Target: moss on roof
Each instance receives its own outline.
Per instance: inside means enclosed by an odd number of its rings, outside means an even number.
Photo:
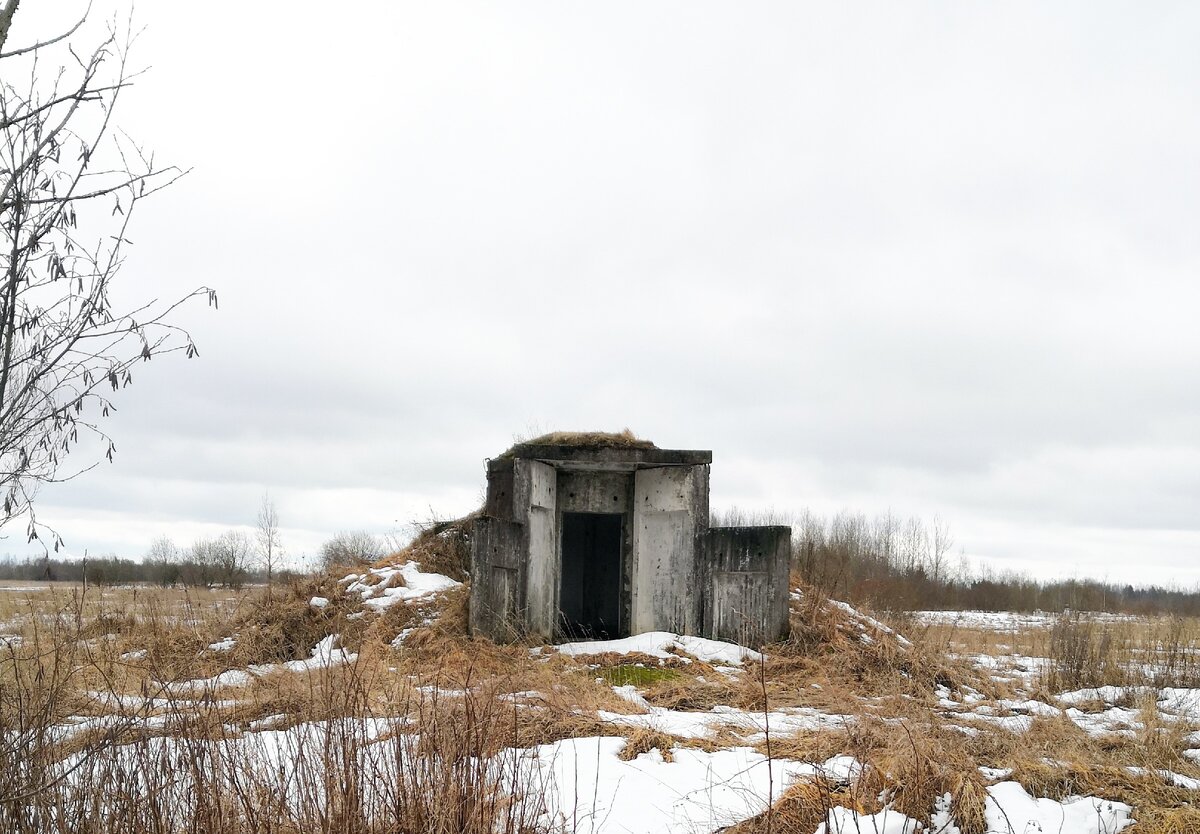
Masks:
[[[637,437],[630,429],[626,428],[618,433],[596,431],[582,432],[559,431],[547,433],[531,439],[518,441],[500,456],[502,458],[513,457],[518,447],[540,445],[558,445],[582,448],[629,448],[652,449],[658,448],[653,442]]]

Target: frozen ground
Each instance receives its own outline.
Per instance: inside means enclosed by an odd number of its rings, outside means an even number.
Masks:
[[[1002,632],[1015,632],[1028,629],[1046,628],[1052,625],[1061,615],[1044,612],[1023,612],[953,610],[949,611],[914,611],[912,615],[919,623],[936,624],[951,624],[964,628],[981,629]],[[1087,613],[1086,618],[1096,622],[1110,622],[1129,621],[1137,618],[1124,615],[1100,613]]]
[[[537,802],[533,812],[542,830],[602,834],[645,832],[715,832],[760,813],[799,780],[813,780],[830,790],[854,782],[867,766],[844,754],[813,763],[763,755],[761,742],[802,732],[845,731],[862,719],[849,704],[845,713],[805,706],[752,711],[725,704],[702,709],[668,709],[652,705],[635,685],[615,687],[632,712],[595,709],[590,712],[609,732],[502,752],[488,763],[505,773],[506,785],[519,802]],[[1032,685],[1041,658],[979,655],[971,658],[981,672],[1002,681],[1016,697],[991,700],[968,686],[937,688],[931,707],[945,724],[969,735],[997,729],[1023,735],[1038,718],[1065,718],[1093,736],[1129,735],[1145,728],[1137,704],[1148,692],[1106,688],[1046,695]],[[1057,800],[1031,796],[1003,769],[981,769],[986,780],[987,834],[1114,834],[1131,824],[1130,806],[1083,795]],[[621,640],[577,642],[533,650],[541,662],[573,662],[572,670],[588,673],[598,657],[614,654],[668,661],[676,668],[699,668],[734,681],[760,667],[761,653],[736,644],[656,631]],[[170,722],[161,712],[188,703],[176,696],[213,698],[218,691],[225,704],[236,704],[243,688],[266,676],[301,675],[357,662],[357,655],[340,647],[337,634],[315,643],[307,660],[230,669],[210,677],[163,684],[158,692],[113,698],[94,692],[95,700],[130,712],[144,707],[141,728],[162,731]],[[359,599],[370,617],[392,606],[431,600],[459,583],[409,562],[346,577],[341,584]],[[835,806],[816,834],[960,834],[952,821],[948,796],[929,809],[933,825],[930,829],[888,807],[873,815]],[[231,742],[266,758],[266,764],[284,774],[290,753],[327,730],[312,722],[276,729],[287,717],[278,713],[241,727]],[[887,638],[903,652],[913,646],[904,636],[848,605],[834,602],[854,645],[872,646]],[[978,612],[922,612],[920,618],[1000,630],[1047,624],[1049,615],[1003,615]],[[1155,690],[1158,713],[1165,724],[1200,724],[1200,690]],[[358,719],[368,744],[387,736],[408,720],[401,715]],[[629,730],[653,730],[658,746],[623,760]],[[1171,770],[1142,770],[1136,772],[1188,790],[1200,789],[1200,779]],[[63,728],[65,734],[112,727],[116,718],[77,716]],[[538,691],[505,695],[517,709],[537,709]],[[209,652],[226,656],[238,643],[233,633],[207,645]],[[440,690],[441,699],[465,698],[469,692]],[[1195,734],[1195,746],[1187,755],[1200,762],[1200,734]],[[326,597],[311,598],[315,609],[330,605]]]

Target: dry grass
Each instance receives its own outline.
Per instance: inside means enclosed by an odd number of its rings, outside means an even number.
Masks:
[[[1030,659],[1022,664],[1031,663],[1042,694],[1109,685],[1134,687],[1138,685],[1200,687],[1200,619],[1180,617],[1111,618],[1076,611],[1039,623],[1018,620],[1016,626],[1008,630],[960,626],[951,622],[909,627],[910,636],[915,634],[944,654],[983,655],[1000,658]]]
[[[388,567],[411,560],[420,563],[422,571],[439,573],[461,582],[467,581],[471,559],[471,534],[477,513],[472,513],[462,518],[444,521],[440,520],[423,525],[412,542],[402,550],[377,562],[374,567]]]
[[[728,834],[766,834],[770,832],[780,834],[811,834],[823,823],[828,821],[829,810],[834,807],[844,807],[862,811],[855,798],[849,791],[833,787],[823,780],[805,780],[797,783],[786,790],[770,811],[759,814],[727,829]]]
[[[466,633],[467,588],[458,588],[429,601],[360,618],[361,602],[332,577],[243,594],[105,589],[103,594],[59,593],[0,603],[23,640],[0,655],[0,738],[38,738],[33,746],[0,748],[0,773],[20,756],[24,782],[0,776],[0,827],[19,832],[67,828],[36,826],[9,798],[38,791],[35,778],[52,779],[67,755],[86,753],[93,762],[76,783],[48,790],[45,801],[78,815],[74,831],[359,831],[520,830],[528,821],[501,787],[466,762],[574,737],[624,735],[624,759],[657,749],[667,761],[681,745],[711,750],[747,743],[727,729],[711,739],[679,739],[658,731],[614,726],[599,719],[596,712],[631,713],[639,709],[613,692],[613,684],[633,683],[655,707],[703,712],[723,704],[751,710],[808,707],[848,717],[839,727],[771,736],[771,756],[820,764],[839,754],[862,762],[862,773],[842,784],[818,778],[790,786],[771,812],[770,831],[810,834],[835,806],[874,812],[883,804],[926,823],[938,797],[950,794],[952,815],[963,834],[982,834],[985,790],[978,766],[1008,767],[1034,796],[1091,794],[1134,804],[1140,832],[1196,830],[1189,792],[1166,784],[1157,769],[1197,776],[1197,766],[1182,755],[1194,726],[1161,716],[1153,696],[1134,701],[1139,725],[1130,734],[1092,737],[1066,718],[1038,718],[1020,735],[983,724],[973,736],[952,729],[937,703],[937,686],[999,698],[1012,693],[955,655],[965,635],[931,628],[910,633],[912,645],[855,618],[808,590],[793,615],[791,638],[768,649],[766,662],[732,677],[702,662],[611,654],[577,659],[469,638]],[[302,674],[274,673],[218,693],[170,697],[158,683],[212,675],[245,665],[306,658],[316,642],[334,632],[358,655],[354,663]],[[303,798],[291,806],[270,792],[269,775],[250,768],[246,746],[262,742],[257,723],[269,717],[273,727],[358,726],[335,737],[307,736],[296,776]],[[409,757],[444,761],[443,772],[426,767],[418,780],[391,791],[389,808],[367,808],[364,784]],[[467,521],[424,533],[400,559],[459,552]],[[185,782],[208,792],[184,797],[160,778],[165,745],[189,762]],[[49,740],[45,730],[81,715],[109,721],[64,743]],[[96,799],[109,784],[138,785],[146,790],[116,812]],[[361,735],[362,718],[403,717],[375,741]],[[766,814],[733,828],[742,834],[767,830]],[[970,636],[971,640],[1045,641],[1031,635]],[[211,651],[208,644],[237,635],[231,652]],[[85,694],[91,691],[131,698],[122,706]],[[168,809],[153,805],[157,792],[179,804]],[[402,651],[389,645],[400,631],[408,632]],[[322,610],[308,604],[312,595],[331,600]],[[445,828],[439,814],[461,828]]]
[[[653,442],[637,437],[628,427],[619,432],[584,431],[554,431],[529,439],[519,439],[499,457],[504,458],[513,457],[521,446],[560,445],[591,449],[620,448],[653,449],[657,447]]]

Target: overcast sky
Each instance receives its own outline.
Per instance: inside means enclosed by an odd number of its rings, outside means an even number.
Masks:
[[[394,530],[417,517],[463,514],[481,502],[484,460],[532,430],[629,428],[665,447],[714,449],[713,506],[942,516],[967,557],[1044,576],[1094,575],[1119,581],[1200,584],[1200,7],[1193,3],[701,3],[449,2],[192,4],[141,0],[136,15],[148,27],[134,55],[154,67],[119,110],[118,121],[163,158],[195,170],[135,218],[124,292],[168,298],[205,283],[220,291],[219,312],[198,303],[183,316],[202,352],[197,360],[164,358],[139,369],[107,425],[119,449],[115,462],[41,494],[41,518],[59,529],[71,551],[141,556],[157,534],[184,542],[252,521],[264,489],[274,497],[295,559],[340,529]],[[10,46],[69,12],[67,3],[21,5]],[[18,532],[0,547],[23,552]]]

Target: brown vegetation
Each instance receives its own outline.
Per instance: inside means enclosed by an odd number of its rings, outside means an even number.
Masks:
[[[981,723],[968,735],[937,701],[939,690],[998,700],[1014,693],[961,658],[963,640],[984,641],[984,636],[947,627],[910,630],[911,645],[880,623],[832,603],[809,586],[795,600],[790,639],[767,649],[766,659],[734,676],[694,659],[609,654],[580,658],[472,639],[465,634],[467,588],[455,588],[433,599],[362,616],[361,600],[333,576],[291,583],[269,595],[117,590],[36,597],[0,609],[0,619],[18,622],[22,637],[0,660],[0,738],[22,739],[0,752],[0,822],[13,831],[66,830],[66,810],[77,822],[70,831],[443,831],[443,818],[462,831],[525,831],[528,810],[477,764],[483,758],[578,736],[623,735],[625,758],[690,746],[710,750],[746,744],[746,728],[716,726],[712,738],[690,739],[600,720],[597,712],[638,713],[612,686],[633,684],[652,706],[705,713],[722,704],[752,711],[807,707],[843,719],[822,730],[809,729],[754,742],[762,754],[820,765],[835,756],[852,756],[861,769],[849,779],[816,778],[783,788],[771,815],[770,831],[809,834],[837,805],[872,812],[887,806],[926,822],[938,798],[949,793],[951,813],[962,832],[981,834],[985,785],[978,766],[1010,768],[1032,794],[1090,793],[1135,804],[1141,831],[1169,831],[1190,821],[1186,790],[1168,785],[1155,771],[1197,774],[1196,765],[1182,755],[1192,726],[1160,717],[1153,697],[1134,701],[1140,725],[1131,735],[1090,736],[1066,718],[1036,718],[1024,734]],[[358,656],[349,664],[302,673],[270,672],[228,689],[171,694],[167,684],[263,663],[302,659],[329,633]],[[463,559],[469,519],[426,530],[395,560]],[[271,793],[276,774],[251,763],[268,737],[255,730],[292,727],[298,750],[288,752],[295,793]],[[1064,671],[1080,653],[1095,660],[1101,628],[1067,639],[1050,634],[994,637],[1041,649],[1063,645]],[[1161,658],[1184,657],[1188,629],[1143,625]],[[372,779],[416,761],[416,773],[389,788],[384,803],[369,795]],[[58,740],[54,734],[83,716],[95,725]],[[117,808],[102,789],[113,784],[131,786]],[[766,831],[766,814],[738,825],[737,832]],[[185,764],[183,775],[168,781],[163,757]],[[67,772],[75,754],[86,754],[87,766]],[[229,652],[208,647],[235,635]],[[1125,645],[1113,632],[1104,651]],[[313,595],[330,600],[321,609],[308,604]],[[403,632],[403,649],[391,644]]]
[[[653,449],[657,447],[653,442],[637,437],[630,429],[626,428],[619,432],[585,431],[555,431],[527,439],[519,439],[507,450],[498,457],[513,457],[519,446],[559,445],[590,449],[624,448]]]

